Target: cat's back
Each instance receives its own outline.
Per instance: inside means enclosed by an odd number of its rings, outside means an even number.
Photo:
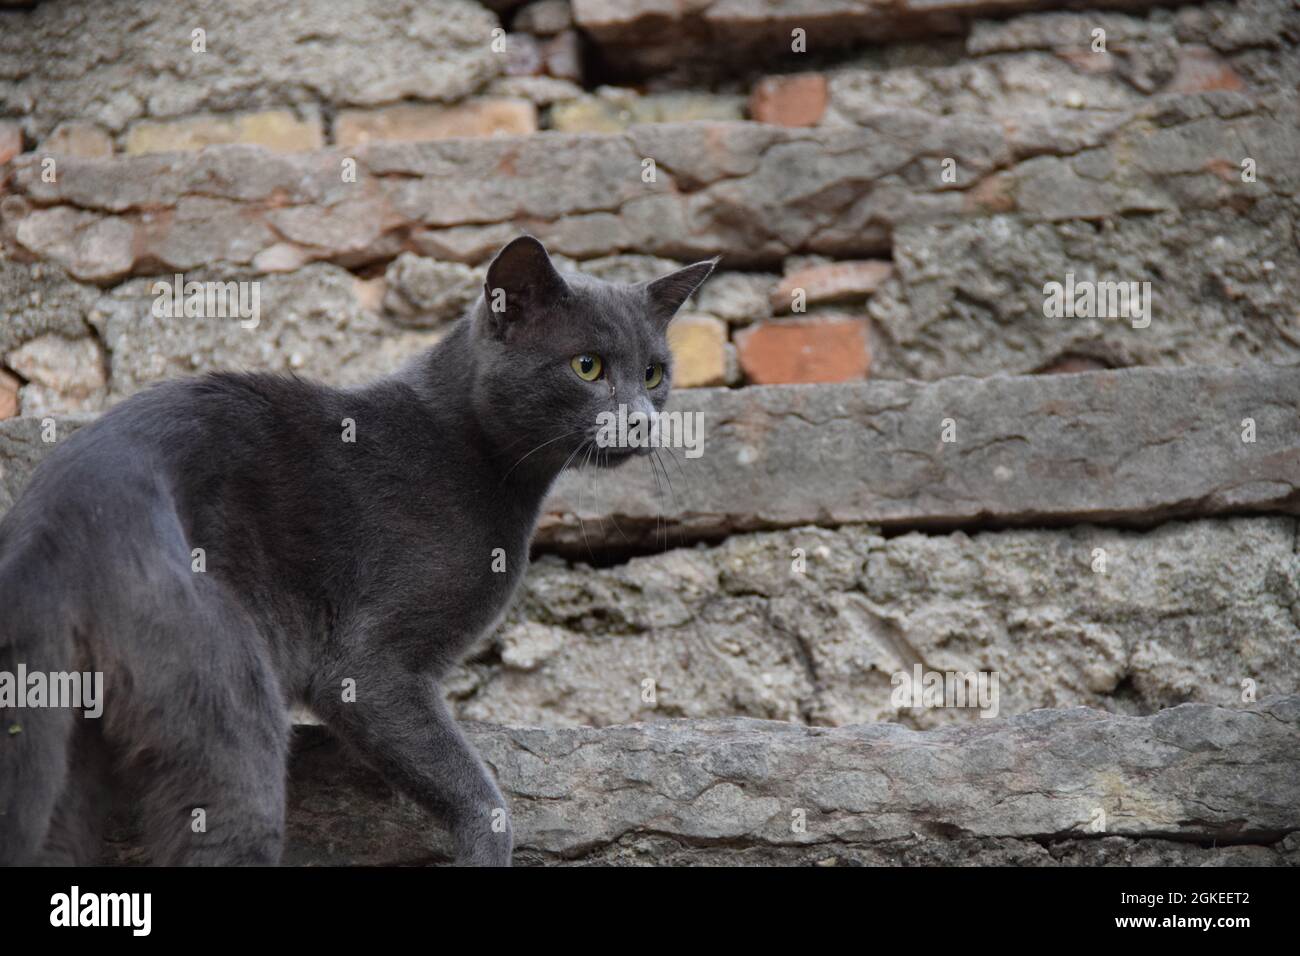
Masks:
[[[274,464],[270,459],[292,454],[282,436],[306,418],[319,417],[326,398],[315,386],[294,379],[258,375],[214,374],[164,383],[132,397],[59,442],[34,471],[24,491],[0,522],[0,563],[18,547],[48,551],[91,547],[157,524],[152,514],[157,507],[183,508],[209,492]]]
[[[266,454],[276,432],[286,430],[324,404],[319,388],[301,380],[276,376],[215,373],[158,384],[125,401],[58,443],[35,470],[18,504],[38,500],[47,505],[78,498],[81,490],[103,499],[107,493],[124,492],[143,478],[151,487],[161,480],[170,482],[209,470],[227,471],[239,466],[242,453]]]

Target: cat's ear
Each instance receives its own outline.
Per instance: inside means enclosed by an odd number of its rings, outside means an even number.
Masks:
[[[721,257],[716,257],[710,260],[701,261],[646,283],[644,287],[650,303],[650,319],[662,328],[666,326],[683,304],[711,274]]]
[[[555,268],[543,244],[533,236],[525,235],[513,240],[500,250],[488,267],[484,290],[488,315],[495,327],[502,328],[556,302],[568,294],[568,287]]]

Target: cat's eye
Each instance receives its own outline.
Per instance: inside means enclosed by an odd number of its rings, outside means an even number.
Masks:
[[[662,363],[654,363],[646,367],[645,374],[645,384],[648,389],[654,389],[662,382],[664,369]]]
[[[581,354],[573,358],[570,363],[576,374],[585,381],[592,382],[600,378],[603,370],[603,362],[599,356],[588,354]]]

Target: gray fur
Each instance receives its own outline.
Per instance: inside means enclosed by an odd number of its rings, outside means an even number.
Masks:
[[[502,250],[489,268],[486,295],[440,344],[393,377],[356,390],[338,390],[284,376],[218,374],[162,384],[125,402],[65,441],[39,466],[25,494],[0,524],[0,670],[102,670],[105,710],[99,721],[65,709],[0,710],[0,863],[93,861],[113,795],[138,807],[153,861],[166,864],[271,864],[279,861],[283,839],[290,706],[302,702],[396,785],[449,826],[462,864],[508,864],[513,849],[505,799],[444,705],[438,681],[471,643],[503,614],[526,566],[530,540],[542,501],[559,471],[594,456],[599,465],[619,464],[630,454],[590,450],[598,413],[619,404],[659,409],[668,395],[671,362],[664,335],[667,320],[713,268],[712,261],[690,266],[666,280],[624,287],[555,272],[540,242],[524,236]],[[576,376],[569,359],[583,352],[601,355],[609,377],[588,383]],[[656,360],[666,365],[664,384],[648,392],[644,368]],[[206,550],[206,573],[191,570],[193,548]],[[504,313],[488,307],[497,288],[506,291]],[[496,548],[506,551],[506,572],[491,571]],[[355,420],[355,443],[343,442],[343,419]],[[356,702],[344,701],[344,680],[356,681]],[[206,813],[206,832],[195,832],[193,810]]]

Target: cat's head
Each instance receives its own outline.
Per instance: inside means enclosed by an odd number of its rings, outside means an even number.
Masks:
[[[579,274],[559,274],[542,243],[528,235],[509,242],[489,264],[483,296],[472,318],[475,356],[474,399],[480,417],[510,461],[518,459],[527,470],[617,464],[650,449],[612,445],[599,434],[604,415],[618,415],[623,404],[628,414],[649,415],[662,410],[672,384],[672,359],[666,336],[667,326],[680,307],[710,274],[718,260],[702,261],[648,282],[617,285]]]

